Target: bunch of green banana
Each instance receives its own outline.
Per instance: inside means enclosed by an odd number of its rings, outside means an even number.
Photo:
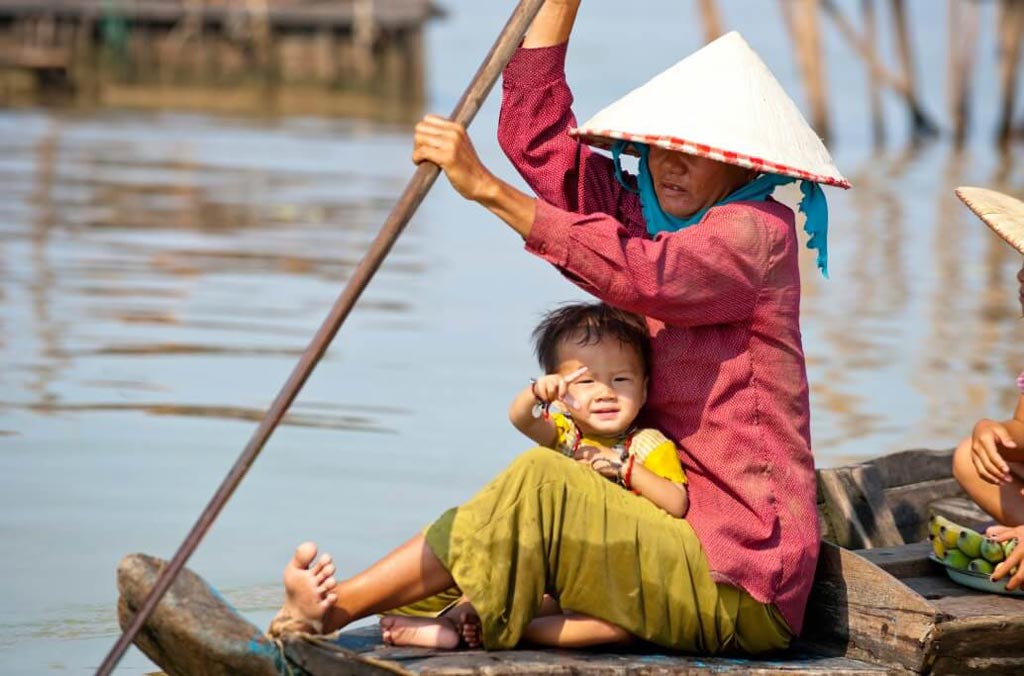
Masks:
[[[935,556],[952,568],[990,575],[997,564],[1003,561],[1013,551],[1017,544],[1016,539],[999,543],[970,528],[957,524],[939,515],[933,515],[929,522],[929,537]],[[1015,567],[1010,574],[1017,572]]]

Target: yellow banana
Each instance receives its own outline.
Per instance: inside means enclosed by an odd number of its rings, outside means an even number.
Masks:
[[[936,536],[930,536],[930,540],[934,554],[940,560],[944,558],[946,552],[946,548],[943,541],[939,536],[935,535]]]
[[[950,523],[951,524],[944,524],[940,526],[940,535],[947,549],[948,550],[957,548],[958,538],[962,528],[958,525]]]

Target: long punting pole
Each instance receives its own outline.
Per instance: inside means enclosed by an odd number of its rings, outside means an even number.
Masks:
[[[251,466],[324,353],[361,294],[439,175],[440,169],[432,163],[423,163],[416,170],[369,249],[339,296],[241,454],[169,563],[163,570],[146,600],[98,669],[97,676],[107,676],[111,672],[173,582]],[[469,125],[545,0],[520,0],[517,6],[452,113],[451,119],[464,125]]]

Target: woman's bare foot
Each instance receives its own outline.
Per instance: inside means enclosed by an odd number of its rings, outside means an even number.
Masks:
[[[298,546],[293,557],[285,568],[283,576],[286,594],[286,599],[284,605],[270,625],[269,633],[274,636],[297,631],[309,633],[322,633],[322,620],[324,615],[337,599],[337,595],[333,592],[336,582],[333,576],[335,569],[332,558],[327,554],[322,555],[315,563],[317,548],[314,542],[305,542]]]
[[[386,645],[403,646],[409,646],[444,649],[453,649],[459,647],[460,637],[455,625],[446,617],[432,618],[386,615],[380,619],[382,638]]]

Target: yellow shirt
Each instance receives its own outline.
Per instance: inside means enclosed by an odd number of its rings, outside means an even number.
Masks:
[[[590,444],[597,444],[620,452],[625,449],[650,471],[673,482],[685,484],[687,480],[674,443],[659,431],[653,428],[635,428],[620,437],[584,437],[573,420],[565,414],[550,409],[549,416],[556,429],[556,438],[552,447],[571,458],[578,447]]]

